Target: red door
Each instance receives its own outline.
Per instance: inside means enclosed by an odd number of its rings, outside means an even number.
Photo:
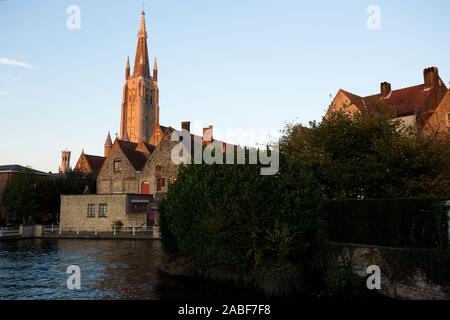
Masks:
[[[141,187],[141,194],[148,195],[150,195],[150,184],[147,182],[142,182]]]

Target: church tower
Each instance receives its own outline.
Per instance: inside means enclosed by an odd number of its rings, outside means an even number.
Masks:
[[[71,151],[65,150],[63,152],[62,150],[61,160],[61,164],[59,169],[59,173],[61,174],[65,174],[69,172],[70,168],[70,165]]]
[[[155,127],[159,127],[159,104],[157,78],[157,66],[154,67],[154,76],[151,75],[147,42],[148,35],[147,34],[145,18],[145,13],[143,10],[141,14],[140,28],[138,34],[138,43],[134,63],[133,74],[131,74],[130,62],[128,57],[125,73],[125,84],[123,89],[123,93],[121,117],[120,139],[138,143],[142,141],[146,142],[150,142]]]

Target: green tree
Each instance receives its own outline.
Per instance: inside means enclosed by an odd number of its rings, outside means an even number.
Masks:
[[[24,224],[30,217],[33,221],[37,217],[39,206],[38,202],[37,183],[34,175],[30,172],[27,172],[14,175],[6,187],[3,194],[3,201],[8,211],[14,215],[17,219],[21,219]]]
[[[433,136],[424,137],[404,127],[402,123],[381,112],[356,114],[351,118],[343,113],[336,113],[319,123],[311,121],[309,129],[298,125],[290,125],[286,127],[281,143],[281,150],[288,157],[301,160],[306,163],[322,186],[328,198],[332,199],[347,198],[385,198],[408,197],[450,197],[450,144],[441,137]]]
[[[161,218],[161,229],[164,246],[170,253],[192,257],[202,271],[220,268],[220,276],[237,276],[241,281],[255,284],[269,294],[288,294],[293,291],[305,289],[305,283],[311,280],[310,273],[306,270],[312,270],[311,265],[317,261],[324,225],[321,208],[323,202],[322,193],[319,186],[308,169],[298,160],[282,159],[280,165],[280,173],[274,176],[261,176],[259,165],[192,165],[181,167],[176,183],[171,186],[166,198],[160,206]]]

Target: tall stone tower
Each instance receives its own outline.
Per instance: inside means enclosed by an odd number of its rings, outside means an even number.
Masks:
[[[60,174],[64,174],[68,173],[69,169],[70,169],[70,165],[71,151],[65,150],[63,152],[62,150],[61,162],[60,169],[59,167],[59,172]]]
[[[155,126],[159,128],[159,104],[157,78],[158,70],[157,72],[156,59],[152,77],[151,75],[147,42],[148,38],[145,21],[145,13],[143,10],[141,14],[140,28],[138,34],[138,42],[134,66],[133,75],[130,74],[130,62],[128,57],[126,68],[125,77],[126,79],[123,91],[123,95],[121,116],[120,139],[138,143],[141,141],[150,142]]]

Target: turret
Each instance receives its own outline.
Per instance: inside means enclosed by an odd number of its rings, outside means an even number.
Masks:
[[[112,140],[110,134],[110,132],[109,131],[104,145],[104,156],[105,158],[109,157],[110,153],[111,153],[112,145]]]
[[[156,83],[158,80],[158,74],[157,59],[155,58],[154,66],[153,71],[153,79]]]
[[[129,57],[127,58],[126,71],[126,79],[128,80],[130,77],[130,64]]]

